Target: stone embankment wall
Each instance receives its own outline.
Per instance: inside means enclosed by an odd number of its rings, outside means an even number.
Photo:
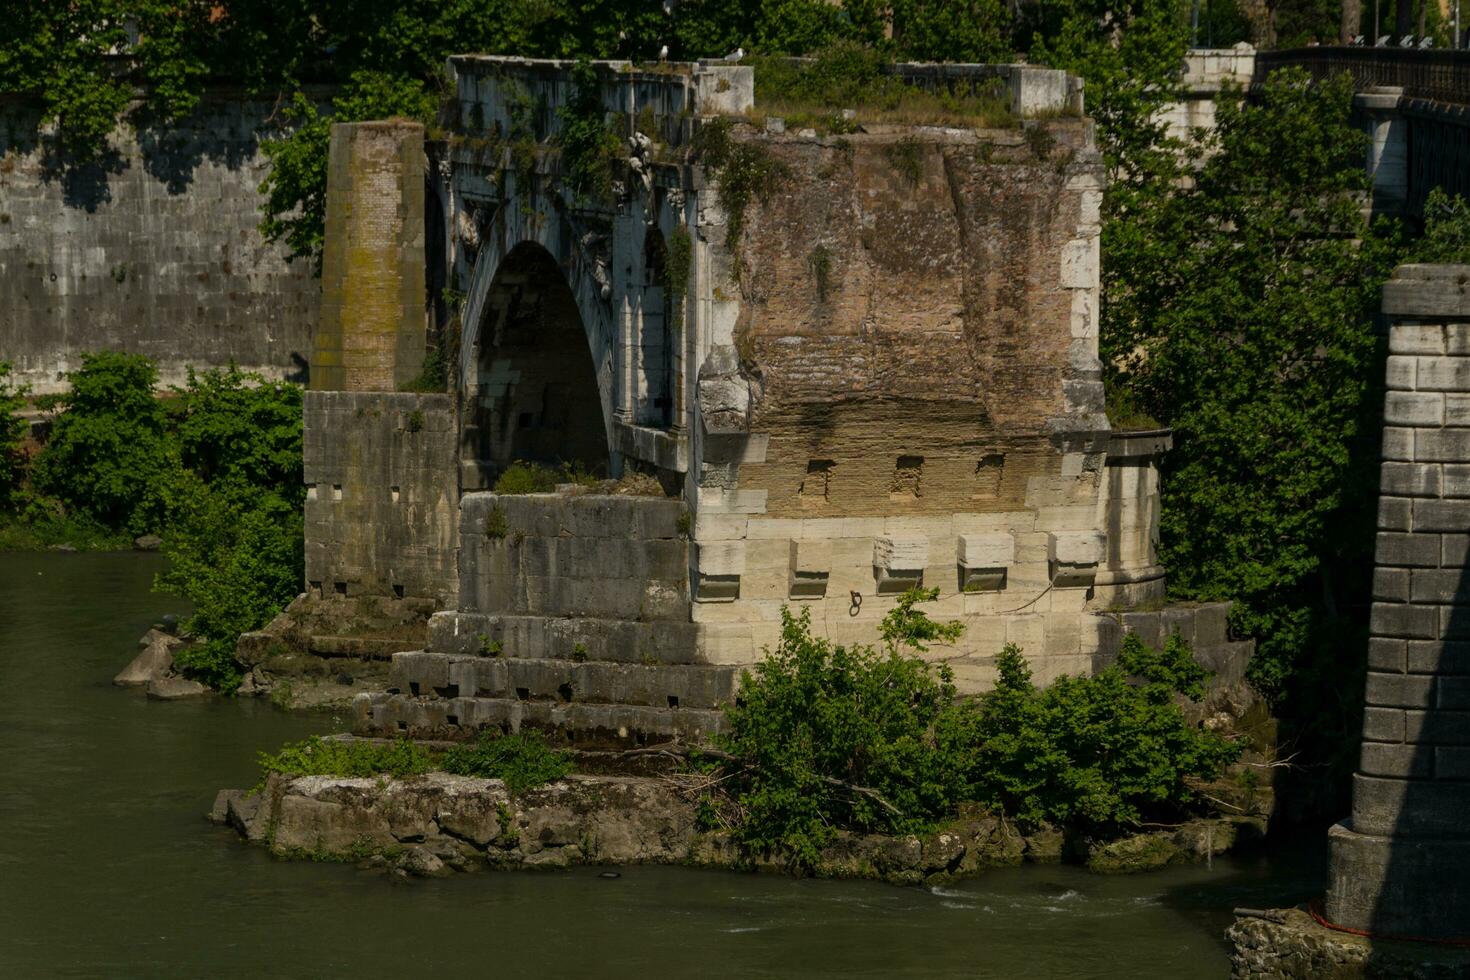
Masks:
[[[268,169],[259,144],[271,131],[272,103],[244,99],[239,92],[210,92],[196,113],[171,128],[138,132],[122,126],[111,137],[112,152],[99,165],[67,169],[55,168],[38,136],[39,109],[34,103],[11,97],[0,100],[0,355],[37,394],[64,388],[63,373],[79,366],[82,352],[114,348],[148,355],[157,361],[164,384],[182,383],[188,367],[236,365],[277,378],[305,381],[320,292],[310,261],[286,262],[284,249],[264,243],[259,231],[262,180]]]
[[[1401,266],[1384,289],[1383,312],[1391,319],[1372,614],[1360,768],[1354,779],[1352,816],[1329,833],[1332,860],[1326,912],[1331,921],[1352,928],[1386,934],[1470,939],[1470,712],[1470,266]]]

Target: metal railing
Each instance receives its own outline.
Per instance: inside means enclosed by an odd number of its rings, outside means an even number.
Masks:
[[[1401,49],[1381,47],[1311,47],[1261,52],[1257,56],[1253,85],[1261,84],[1269,73],[1279,68],[1291,66],[1306,68],[1316,80],[1348,72],[1353,78],[1357,91],[1375,87],[1401,87],[1406,97],[1460,105],[1470,104],[1470,50]]]

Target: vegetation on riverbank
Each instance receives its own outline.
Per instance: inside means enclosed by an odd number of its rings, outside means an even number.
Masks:
[[[438,770],[456,775],[502,779],[511,793],[518,793],[559,779],[572,772],[571,753],[549,747],[540,732],[529,731],[511,735],[485,733],[475,742],[438,751],[404,738],[389,742],[352,739],[323,739],[315,736],[283,747],[276,753],[260,752],[261,784],[273,773],[289,776],[317,775],[351,777],[389,776],[403,778]]]
[[[731,725],[709,763],[722,777],[702,810],[707,825],[732,831],[752,852],[788,854],[798,864],[812,864],[838,831],[910,833],[927,829],[972,803],[1032,827],[1048,823],[1108,837],[1147,821],[1179,819],[1199,809],[1190,781],[1215,779],[1241,753],[1237,742],[1187,722],[1177,700],[1200,700],[1207,675],[1177,635],[1156,652],[1129,635],[1115,664],[1090,677],[1063,677],[1044,689],[1034,685],[1020,649],[1010,644],[997,656],[999,676],[995,690],[976,698],[958,698],[947,666],[933,666],[920,657],[931,643],[957,639],[962,624],[934,622],[916,605],[936,594],[917,590],[906,593],[881,625],[881,648],[836,645],[811,633],[809,613],[784,612],[781,642],[743,679],[739,701],[726,709]]]
[[[37,405],[53,413],[49,438],[29,455],[20,450],[19,395],[0,383],[5,438],[0,454],[7,463],[0,506],[0,548],[113,548],[126,546],[135,536],[158,535],[171,563],[157,587],[191,600],[196,611],[184,626],[198,642],[180,649],[175,662],[182,672],[228,694],[241,679],[233,651],[240,633],[261,627],[300,591],[302,576],[301,388],[229,368],[190,375],[185,385],[160,397],[155,366],[145,357],[113,352],[86,353],[65,394],[37,400]]]

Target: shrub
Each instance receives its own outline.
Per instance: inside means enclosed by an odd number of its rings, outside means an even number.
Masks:
[[[299,504],[247,484],[226,482],[213,486],[188,473],[179,482],[172,523],[163,536],[171,567],[158,578],[157,587],[191,600],[195,610],[185,627],[203,642],[180,651],[175,663],[188,675],[228,694],[238,686],[242,671],[233,654],[241,633],[261,628],[300,591],[304,571],[303,520]]]
[[[210,370],[197,375],[191,368],[185,388],[176,389],[179,396],[172,408],[177,414],[177,431],[182,463],[209,484],[224,481],[271,491],[296,504],[303,499],[302,462],[302,388],[294,384],[270,381],[257,374],[240,371],[233,367],[225,370]]]
[[[560,464],[555,466],[541,463],[518,460],[509,465],[499,476],[493,488],[495,493],[512,495],[553,492],[559,484],[570,483],[582,486],[593,486],[598,482],[597,478],[577,464]]]
[[[55,400],[63,409],[54,424],[50,439],[34,465],[33,483],[40,492],[55,496],[70,509],[90,517],[107,527],[137,535],[158,528],[163,520],[170,487],[178,466],[177,455],[167,439],[165,410],[155,397],[156,369],[146,357],[117,352],[85,353],[81,368],[68,374],[71,391]]]
[[[974,774],[974,797],[1031,824],[1047,821],[1108,831],[1139,823],[1144,817],[1174,815],[1193,801],[1186,778],[1213,779],[1239,755],[1239,746],[1218,734],[1186,723],[1176,695],[1199,701],[1207,674],[1193,659],[1187,644],[1175,633],[1159,652],[1148,648],[1133,633],[1126,636],[1117,662],[1092,677],[1062,677],[1045,690],[1036,688],[1019,649],[1009,644],[997,658],[999,677],[995,689],[979,700],[980,764]]]
[[[498,736],[485,731],[472,745],[452,747],[443,754],[442,769],[457,775],[502,779],[513,794],[562,778],[572,771],[570,752],[550,749],[539,732],[528,731],[521,734]]]
[[[838,828],[888,832],[913,830],[938,817],[964,798],[971,761],[965,733],[969,713],[956,709],[955,691],[948,668],[934,668],[901,650],[920,648],[925,640],[957,637],[959,624],[937,624],[913,606],[935,594],[911,590],[883,623],[884,652],[868,646],[840,646],[811,635],[809,608],[797,616],[784,608],[780,643],[742,681],[741,701],[726,709],[731,731],[717,740],[718,746],[742,761],[731,779],[742,815],[735,831],[746,845],[757,851],[787,850],[798,865],[810,865]]]
[[[1155,652],[1130,635],[1116,664],[1091,677],[1063,677],[1047,689],[1037,689],[1018,647],[1008,645],[997,657],[1000,678],[994,691],[976,699],[958,699],[947,667],[933,667],[914,655],[933,641],[949,642],[960,636],[961,624],[936,622],[916,606],[936,593],[913,590],[903,596],[881,625],[882,648],[837,646],[810,633],[810,613],[783,611],[781,643],[742,679],[741,699],[726,710],[731,730],[716,739],[730,800],[702,808],[707,820],[723,814],[743,845],[759,853],[783,852],[797,867],[810,866],[839,829],[873,832],[916,832],[951,814],[961,802],[978,801],[1033,825],[1047,820],[1107,834],[1152,818],[1178,816],[1194,802],[1187,780],[1215,778],[1239,754],[1237,744],[1187,723],[1176,699],[1202,697],[1205,674],[1177,635]]]
[[[366,777],[384,775],[401,777],[422,774],[434,768],[435,756],[431,751],[407,739],[400,739],[388,744],[353,740],[327,740],[312,736],[300,742],[285,745],[275,754],[263,752],[258,754],[263,783],[266,777],[274,773],[290,776],[319,775],[347,777]]]

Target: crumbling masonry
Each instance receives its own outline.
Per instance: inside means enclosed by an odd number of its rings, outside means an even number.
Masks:
[[[1167,432],[1110,432],[1097,360],[1098,242],[1102,171],[1076,78],[1031,66],[899,66],[918,85],[988,85],[1008,103],[1014,124],[992,130],[870,125],[842,137],[792,131],[757,112],[750,68],[709,62],[642,71],[624,63],[598,63],[599,94],[623,146],[610,193],[590,196],[568,186],[556,137],[573,90],[568,63],[464,55],[449,61],[456,98],[443,140],[408,122],[333,126],[323,310],[306,405],[308,604],[366,595],[433,601],[424,649],[394,654],[395,688],[357,700],[363,730],[433,734],[534,723],[628,740],[714,729],[743,669],[777,641],[782,605],[810,607],[815,628],[838,642],[873,642],[879,620],[907,587],[938,588],[931,614],[967,624],[961,641],[929,652],[952,668],[962,691],[987,688],[1002,645],[1020,644],[1040,680],[1093,671],[1131,627],[1153,643],[1178,628],[1226,682],[1239,681],[1250,645],[1227,640],[1224,605],[1162,609],[1163,571],[1156,560],[1157,456],[1169,446]],[[656,477],[669,496],[492,493],[495,477],[516,459],[571,461],[612,476],[636,470]],[[732,216],[722,205],[718,172],[689,153],[695,132],[724,117],[732,138],[787,175]],[[451,369],[442,393],[399,392],[424,361],[426,331]]]

